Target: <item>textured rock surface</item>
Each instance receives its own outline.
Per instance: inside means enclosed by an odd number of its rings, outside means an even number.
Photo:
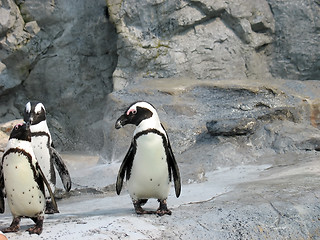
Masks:
[[[147,100],[155,105],[162,120],[168,131],[176,153],[183,153],[185,162],[191,161],[195,158],[209,168],[221,165],[227,165],[241,163],[251,163],[257,161],[257,157],[267,153],[294,151],[319,150],[320,136],[319,121],[318,105],[319,99],[318,94],[320,87],[320,81],[309,81],[305,82],[276,80],[267,83],[255,80],[240,80],[206,81],[197,82],[183,78],[175,79],[166,79],[138,81],[122,90],[116,91],[109,95],[108,106],[105,117],[106,134],[105,139],[106,145],[104,149],[110,161],[116,156],[126,154],[123,150],[128,148],[134,126],[129,126],[119,130],[114,129],[115,120],[128,107],[130,103],[142,99]],[[198,154],[203,154],[202,158],[197,158]],[[219,128],[213,128],[217,123]],[[119,109],[113,112],[112,109]]]
[[[117,0],[109,0],[108,3],[110,18],[116,26],[118,34],[118,65],[113,75],[115,88],[120,89],[124,87],[130,79],[137,77],[156,77],[189,76],[199,79],[231,79],[252,78],[267,79],[271,75],[276,78],[295,79],[319,79],[320,71],[319,45],[320,7],[318,1],[309,1],[295,0],[290,2],[269,0],[249,1],[239,0],[235,1],[177,0],[170,1],[158,0],[149,0],[142,3],[132,0],[123,1]]]
[[[20,117],[27,100],[37,100],[42,101],[47,109],[49,125],[57,146],[66,150],[71,150],[75,148],[84,149],[99,150],[102,146],[103,135],[100,129],[99,121],[103,118],[102,110],[108,93],[112,92],[112,84],[111,77],[117,60],[116,53],[116,37],[114,28],[107,19],[105,9],[105,0],[91,2],[74,0],[65,2],[47,1],[22,1],[2,0],[0,6],[0,72],[0,96],[1,100],[0,113],[2,122]]]
[[[123,88],[129,80],[138,77],[157,77],[192,76],[197,79],[219,79],[264,78],[269,77],[265,47],[271,43],[274,30],[274,19],[267,2],[263,0],[255,1],[233,1],[229,3],[225,1],[183,1],[178,0],[170,1],[144,1],[143,3],[132,0],[124,1],[107,1],[111,19],[115,24],[119,35],[118,40],[118,53],[119,57],[117,67],[113,75],[115,89]]]
[[[116,196],[114,182],[120,163],[93,165],[98,159],[91,156],[63,155],[70,165],[70,171],[78,188],[71,192],[71,197],[58,201],[60,214],[45,216],[44,229],[39,239],[48,240],[54,236],[66,239],[80,239],[84,237],[88,240],[103,239],[282,239],[319,239],[319,201],[320,193],[319,184],[320,176],[319,153],[308,152],[303,154],[276,154],[266,159],[270,163],[261,165],[245,165],[229,168],[220,168],[212,172],[202,173],[203,182],[182,185],[182,195],[177,199],[172,191],[168,199],[168,206],[172,211],[172,215],[159,217],[154,215],[137,216],[134,212],[130,197],[124,189],[120,196]],[[23,219],[20,232],[6,234],[9,240],[32,239],[38,238],[25,231],[31,222]],[[9,226],[12,220],[8,209],[0,219],[0,225]],[[157,200],[151,200],[144,206],[148,209],[155,209],[158,205]],[[193,178],[181,171],[183,178]],[[194,161],[193,166],[197,166],[198,162]],[[95,190],[92,186],[101,188]],[[111,184],[106,187],[102,184]]]
[[[179,212],[184,216],[188,216],[191,212],[193,217],[186,217],[182,218],[173,214],[172,217],[167,219],[164,224],[162,220],[155,221],[161,226],[163,225],[172,227],[172,231],[162,231],[162,238],[199,239],[307,239],[317,239],[320,237],[319,232],[319,190],[317,183],[319,176],[318,160],[310,161],[306,155],[303,163],[293,166],[275,166],[261,173],[259,178],[251,182],[246,182],[238,184],[233,191],[213,198],[208,201],[199,201],[184,205],[179,207]],[[307,167],[311,171],[304,172]],[[295,159],[294,154],[289,158]],[[226,181],[229,176],[224,176]],[[278,156],[285,162],[282,156]]]
[[[319,43],[320,41],[320,4],[318,0],[310,1],[297,0],[291,1],[286,1],[268,0],[275,19],[274,49],[272,52],[272,56],[271,71],[274,76],[287,79],[298,79],[302,80],[311,79],[320,79],[320,55],[319,57],[320,47]]]
[[[186,77],[195,81],[213,81],[229,79],[239,81],[238,88],[242,89],[240,80],[249,79],[270,82],[271,77],[306,80],[311,79],[319,79],[319,1],[307,2],[296,0],[290,2],[269,0],[249,1],[239,0],[235,1],[177,0],[170,1],[158,0],[139,1],[101,0],[90,2],[82,0],[62,1],[40,1],[2,0],[0,10],[0,111],[1,123],[19,118],[27,100],[34,99],[42,101],[47,108],[49,124],[56,145],[64,150],[88,150],[99,151],[104,145],[108,145],[109,139],[104,139],[102,131],[103,116],[109,114],[113,115],[114,107],[119,107],[108,100],[108,94],[114,90],[119,90],[138,79],[144,79],[149,82],[157,78]],[[173,106],[183,115],[192,116],[194,110],[190,107]],[[314,107],[313,126],[318,126],[319,117],[318,106],[313,102],[310,106]],[[263,115],[268,107],[260,105],[253,118]],[[300,88],[300,83],[287,81],[287,88]],[[225,117],[223,108],[218,108],[224,103],[217,103],[214,111],[221,112],[221,117]],[[252,108],[253,104],[247,103],[235,107],[244,110]],[[231,125],[226,127],[232,129],[232,119],[236,122],[243,117],[249,117],[244,115],[229,119]],[[194,139],[194,133],[189,129],[186,134],[185,139]],[[217,100],[231,91],[217,93]],[[203,102],[197,98],[206,96],[195,96],[197,102]],[[222,120],[218,117],[207,122]],[[237,97],[236,93],[231,93],[232,97]],[[267,94],[271,99],[273,94]],[[262,93],[256,97],[263,97]]]

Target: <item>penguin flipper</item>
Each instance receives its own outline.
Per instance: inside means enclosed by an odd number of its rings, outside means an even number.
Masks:
[[[180,172],[176,161],[171,147],[167,132],[166,131],[163,125],[161,123],[161,125],[165,132],[167,137],[167,147],[168,151],[167,156],[167,160],[169,167],[172,171],[174,182],[176,197],[179,197],[181,192],[181,183]]]
[[[135,147],[134,142],[132,142],[128,151],[120,167],[117,178],[116,185],[116,191],[118,195],[120,194],[122,187],[125,174],[126,174],[126,179],[128,180],[130,176],[131,169],[134,156],[135,152]]]
[[[181,192],[181,183],[180,172],[176,161],[171,148],[170,143],[168,140],[168,163],[170,168],[171,168],[173,176],[175,189],[176,197],[179,197]]]
[[[0,173],[0,213],[4,213],[5,209],[4,196],[5,198],[4,189],[4,179],[2,171],[2,166],[0,166],[0,170],[1,168]]]
[[[38,171],[39,175],[39,176],[44,183],[47,188],[49,192],[52,203],[53,208],[55,213],[59,213],[58,207],[53,193],[49,183],[46,178],[39,165],[40,164],[36,164],[36,170]]]
[[[72,183],[70,175],[68,170],[59,153],[52,147],[51,148],[51,158],[53,158],[53,162],[57,170],[62,181],[64,187],[67,192],[69,192],[71,188]]]

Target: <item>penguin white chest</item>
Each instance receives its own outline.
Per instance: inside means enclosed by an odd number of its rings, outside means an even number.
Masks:
[[[39,136],[33,136],[31,142],[33,150],[39,165],[40,165],[41,169],[49,183],[52,190],[53,191],[55,191],[55,182],[52,181],[53,177],[52,177],[54,169],[52,169],[51,162],[51,158],[50,151],[48,146],[49,142],[49,137],[46,135],[43,135]],[[49,192],[46,187],[45,192],[46,197],[50,196]]]
[[[31,164],[25,154],[17,153],[10,153],[4,157],[3,166],[3,171],[5,184],[5,188],[7,196],[9,206],[11,211],[14,216],[23,216],[34,217],[39,215],[43,213],[45,205],[44,195],[40,189],[34,177],[34,169],[31,168]]]
[[[163,143],[163,139],[160,135],[153,133],[149,133],[139,137],[136,141],[137,147],[135,155],[132,166],[130,178],[128,182],[128,186],[130,195],[133,199],[146,199],[151,198],[162,199],[166,199],[168,195],[170,186],[167,159],[166,152]]]
[[[49,141],[48,136],[44,135],[40,136],[36,136],[32,137],[32,141],[31,142],[34,153],[39,164],[41,168],[47,179],[50,179],[50,152],[48,147],[48,143]]]

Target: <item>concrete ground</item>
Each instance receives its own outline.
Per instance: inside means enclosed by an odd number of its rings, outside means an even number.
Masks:
[[[72,192],[58,201],[60,214],[46,215],[43,232],[40,236],[30,236],[25,230],[33,224],[31,220],[23,219],[21,223],[21,232],[5,234],[10,240],[21,239],[145,239],[320,239],[320,152],[308,152],[304,154],[280,154],[265,157],[264,165],[244,165],[233,167],[219,168],[211,172],[203,172],[201,177],[202,181],[194,181],[182,172],[182,177],[186,183],[182,186],[182,192],[180,198],[176,199],[172,188],[168,201],[168,205],[173,215],[160,217],[155,215],[138,216],[134,213],[131,201],[126,189],[123,190],[120,196],[115,195],[114,183],[120,163],[106,164],[100,164],[97,156],[88,156],[76,154],[64,154],[64,158],[68,165],[74,182]],[[7,206],[5,214],[1,217],[0,222],[1,227],[9,226],[11,222],[11,214]],[[156,209],[158,203],[154,200],[150,200],[145,207],[149,209]]]

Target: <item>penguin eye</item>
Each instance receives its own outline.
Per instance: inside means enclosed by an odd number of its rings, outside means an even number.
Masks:
[[[128,116],[132,114],[134,115],[138,112],[137,111],[136,109],[129,109],[126,114]]]
[[[16,130],[20,129],[18,128],[20,127],[24,124],[18,124],[14,126],[14,129]]]

